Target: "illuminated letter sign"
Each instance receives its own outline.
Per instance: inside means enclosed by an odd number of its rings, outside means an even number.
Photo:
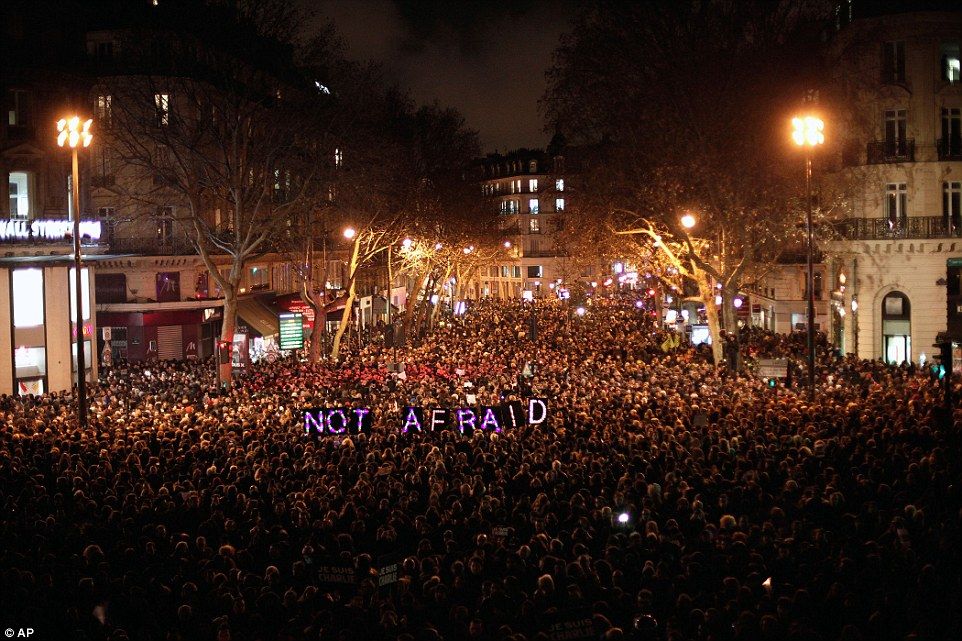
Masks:
[[[0,240],[25,240],[29,239],[42,240],[62,240],[73,234],[73,221],[65,219],[57,219],[53,220],[0,220]],[[86,236],[93,240],[100,240],[102,227],[101,221],[91,220],[80,220],[79,227],[81,237]]]
[[[359,408],[352,410],[344,408],[312,408],[303,410],[302,416],[305,436],[315,435],[319,436],[367,433],[371,430],[371,418],[369,408]]]
[[[537,425],[543,423],[547,417],[547,404],[543,399],[535,398],[529,399],[528,422],[529,425]]]

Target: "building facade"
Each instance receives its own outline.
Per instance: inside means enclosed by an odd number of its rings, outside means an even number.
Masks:
[[[566,181],[565,156],[539,150],[521,149],[504,155],[492,153],[480,162],[482,198],[498,212],[501,232],[512,244],[509,258],[491,266],[480,275],[482,295],[500,298],[519,298],[525,290],[538,295],[543,295],[549,291],[549,284],[569,277],[564,253],[559,246],[558,235],[564,228],[571,205],[569,194],[570,184]]]
[[[837,226],[838,237],[827,245],[827,284],[832,297],[831,322],[835,342],[846,352],[892,363],[921,362],[931,357],[939,332],[962,329],[962,308],[959,303],[962,256],[962,83],[960,79],[960,44],[962,40],[962,11],[916,11],[945,3],[899,3],[879,5],[842,2],[837,10],[837,32],[829,53],[852,115],[849,124],[836,129],[844,139],[843,169],[834,177],[843,179],[851,200],[851,217]]]

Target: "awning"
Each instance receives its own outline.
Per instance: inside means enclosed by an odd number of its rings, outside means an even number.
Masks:
[[[237,307],[237,315],[240,320],[251,329],[262,336],[276,335],[279,331],[279,324],[277,314],[270,309],[256,297],[239,299]]]

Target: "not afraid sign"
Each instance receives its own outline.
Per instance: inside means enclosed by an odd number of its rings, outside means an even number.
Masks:
[[[520,401],[512,401],[498,405],[454,408],[406,406],[401,413],[400,433],[405,434],[451,430],[470,435],[476,431],[500,432],[505,429],[545,423],[548,416],[547,402],[540,398],[530,398],[526,405]],[[316,407],[303,410],[302,416],[305,435],[326,436],[350,435],[370,432],[372,425],[372,414],[368,408],[330,408]]]

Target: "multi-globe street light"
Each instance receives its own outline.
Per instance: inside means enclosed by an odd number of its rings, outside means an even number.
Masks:
[[[57,121],[57,145],[71,148],[72,166],[71,194],[73,205],[73,226],[76,316],[76,325],[78,420],[81,428],[87,428],[86,369],[83,330],[82,277],[80,221],[79,174],[78,147],[88,148],[92,140],[91,128],[93,120],[89,119],[82,121],[77,115]]]
[[[813,208],[811,188],[812,170],[812,152],[815,147],[824,143],[824,122],[816,116],[809,115],[792,118],[792,124],[793,128],[792,137],[794,143],[805,150],[805,173],[807,220],[807,291],[808,295],[807,324],[808,378],[809,396],[810,400],[814,398],[815,379],[814,308],[814,274],[813,251]]]

